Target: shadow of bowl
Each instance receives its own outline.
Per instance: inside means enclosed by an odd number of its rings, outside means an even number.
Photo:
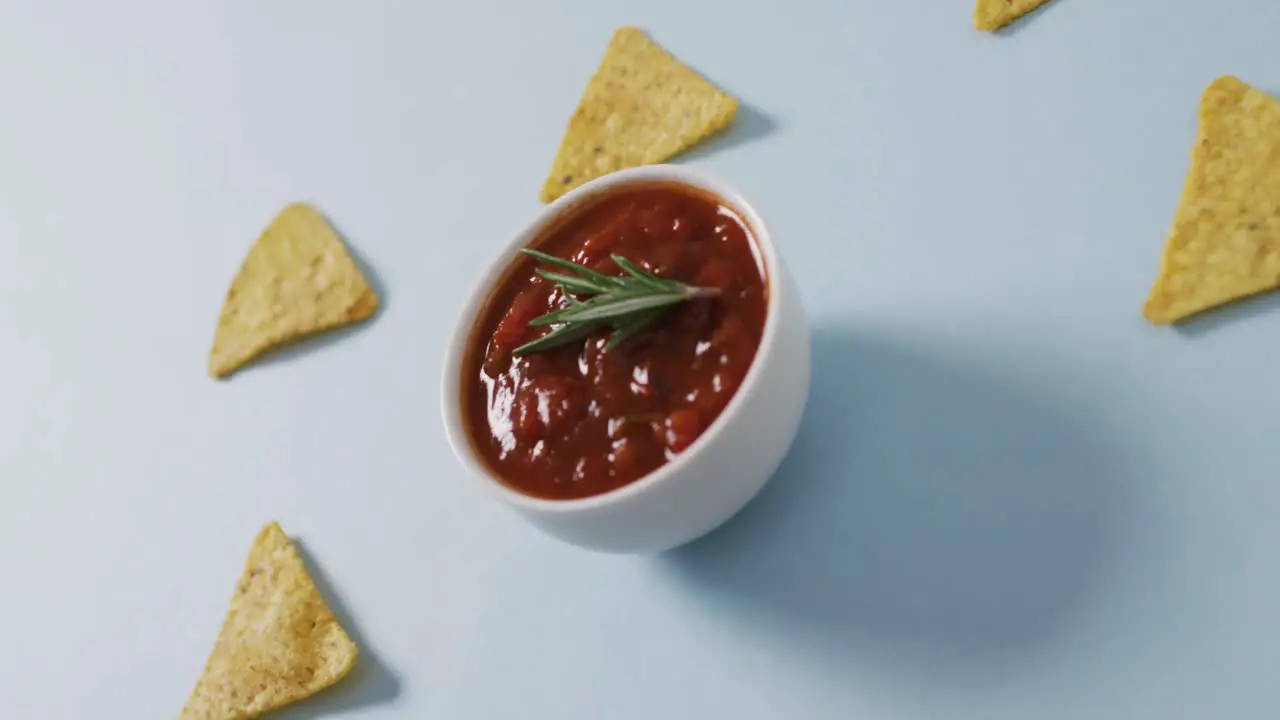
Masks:
[[[1022,387],[999,368],[965,365],[926,349],[846,331],[815,329],[814,376],[809,409],[790,455],[760,497],[722,530],[658,560],[681,586],[752,615],[752,621],[780,625],[789,639],[799,635],[831,652],[882,657],[908,655],[948,664],[939,671],[965,673],[991,663],[1015,663],[1068,622],[1119,542],[1126,468],[1078,410],[1081,398],[1068,387]]]

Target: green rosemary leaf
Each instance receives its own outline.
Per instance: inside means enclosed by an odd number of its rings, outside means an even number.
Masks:
[[[678,292],[684,288],[682,283],[665,279],[644,270],[626,258],[618,255],[612,255],[611,257],[617,265],[633,278],[655,289],[670,292]]]
[[[587,323],[578,325],[563,325],[532,341],[518,347],[512,351],[512,355],[520,355],[547,350],[566,345],[583,339],[604,324],[594,324]]]
[[[651,324],[671,307],[690,299],[719,295],[717,289],[694,287],[650,273],[626,258],[618,255],[610,256],[625,274],[620,276],[607,275],[580,264],[539,251],[525,248],[522,252],[537,260],[557,268],[570,270],[573,274],[536,269],[540,276],[555,283],[564,295],[565,307],[544,314],[529,321],[531,327],[555,327],[540,338],[519,347],[513,353],[519,355],[557,347],[583,339],[595,330],[607,327],[613,331],[605,349],[613,349]]]
[[[669,308],[655,308],[655,309],[636,314],[614,326],[609,339],[605,346],[605,351],[610,351],[616,348],[649,325],[664,313]]]
[[[539,327],[552,325],[566,321],[566,316],[573,312],[590,307],[601,302],[607,302],[609,298],[602,295],[598,295],[586,301],[582,301],[575,298],[571,300],[572,296],[566,292],[565,296],[568,306],[559,310],[549,312],[533,319],[528,323],[532,327]]]
[[[622,298],[605,297],[611,301],[603,302],[587,302],[584,307],[574,307],[560,313],[559,319],[564,322],[582,322],[602,320],[615,321],[637,312],[678,304],[690,298],[686,293],[655,292],[651,294],[638,295]]]
[[[583,278],[537,269],[536,272],[542,277],[554,282],[562,288],[571,292],[589,294],[597,294],[603,292],[607,292],[609,288],[602,288],[598,282]]]
[[[527,255],[548,264],[573,271],[585,277],[607,285],[616,287],[620,278],[613,277],[567,259],[557,257],[541,251],[525,248],[521,251]]]
[[[589,310],[593,313],[598,312],[606,312],[606,317],[601,318],[607,320],[615,313],[612,309],[621,302],[636,299],[652,298],[655,294],[653,290],[642,288],[638,290],[611,290],[606,293],[596,295],[584,301],[570,302],[568,307],[549,312],[530,321],[530,326],[537,327],[578,320],[577,315],[582,312]],[[630,313],[624,306],[623,313]]]

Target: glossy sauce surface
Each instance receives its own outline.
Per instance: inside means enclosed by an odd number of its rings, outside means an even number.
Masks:
[[[623,274],[610,257],[616,253],[658,275],[721,291],[716,297],[691,300],[671,309],[644,331],[606,352],[607,329],[571,345],[515,357],[510,351],[547,331],[528,324],[533,318],[566,305],[560,290],[534,273],[535,263],[523,258],[497,287],[473,332],[463,368],[463,412],[473,446],[506,484],[528,495],[548,499],[577,499],[607,492],[642,478],[686,449],[723,410],[748,372],[762,337],[768,302],[767,284],[753,239],[739,215],[715,198],[685,186],[664,184],[623,190],[592,201],[537,239],[531,246],[609,274]]]

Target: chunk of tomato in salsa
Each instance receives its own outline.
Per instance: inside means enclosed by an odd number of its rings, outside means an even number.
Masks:
[[[606,349],[610,333],[603,329],[576,343],[515,357],[511,351],[546,331],[529,325],[533,318],[566,305],[560,289],[535,274],[533,262],[524,259],[496,290],[474,329],[464,368],[464,409],[470,440],[494,472],[508,485],[533,497],[570,500],[608,492],[641,478],[685,451],[725,409],[753,361],[763,334],[769,291],[752,236],[738,214],[717,199],[689,187],[663,184],[619,191],[588,205],[531,244],[540,250],[612,274],[623,274],[611,257],[615,253],[658,275],[721,291],[717,296],[691,300],[669,309],[647,328],[615,348]]]

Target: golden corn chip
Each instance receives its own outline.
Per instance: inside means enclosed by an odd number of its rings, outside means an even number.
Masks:
[[[274,521],[260,531],[251,549],[231,605],[205,669],[180,716],[180,720],[246,720],[314,695],[345,677],[357,660],[358,650],[322,598],[294,545]]]
[[[380,300],[333,229],[312,206],[295,203],[282,211],[254,243],[225,297],[209,360],[209,372],[215,377],[226,376],[267,351],[297,339],[368,318],[376,311]]]
[[[1051,0],[978,0],[974,16],[975,27],[979,30],[988,31],[995,31],[1010,24],[1050,1]]]
[[[1173,227],[1162,255],[1159,274],[1144,308],[1144,316],[1153,323],[1163,324],[1176,322],[1209,309],[1280,287],[1280,102],[1236,78],[1227,75],[1213,82],[1203,94],[1199,114],[1199,133]]]
[[[692,147],[729,125],[738,110],[737,100],[723,92],[656,44],[641,29],[623,28],[616,31],[598,69],[589,82],[566,131],[551,170],[541,191],[542,202],[549,202],[589,180],[625,168],[663,162]]]

